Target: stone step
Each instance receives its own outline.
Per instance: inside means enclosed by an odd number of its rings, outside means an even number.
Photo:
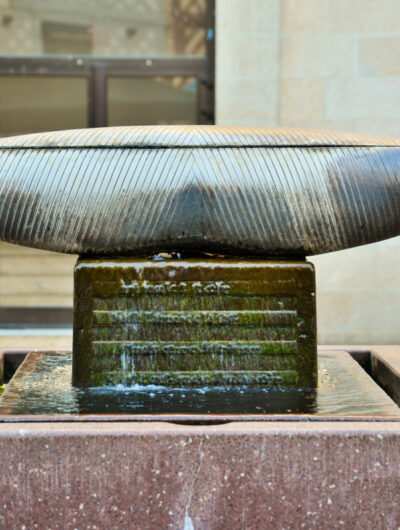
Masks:
[[[153,385],[171,387],[175,388],[184,387],[231,386],[288,386],[296,386],[298,382],[298,376],[297,372],[293,370],[233,371],[220,370],[204,371],[196,370],[194,371],[172,371],[168,372],[156,371],[149,371],[129,373],[127,372],[98,372],[92,379],[94,386],[115,385],[120,383],[131,385],[135,384],[144,385]]]

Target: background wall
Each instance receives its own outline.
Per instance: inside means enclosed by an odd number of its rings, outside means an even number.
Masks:
[[[400,0],[228,0],[217,0],[216,33],[216,95],[217,124],[232,124],[324,128],[371,134],[400,136]],[[316,265],[319,343],[380,344],[400,343],[400,237],[389,241],[312,258]]]
[[[23,247],[4,243],[0,243],[0,306],[35,307],[72,307],[73,277],[73,269],[78,256],[70,256]]]
[[[224,124],[276,125],[326,128],[376,134],[400,135],[400,0],[216,0],[217,8],[216,24],[217,46],[216,69],[217,123]],[[319,343],[365,343],[374,344],[400,343],[400,237],[389,241],[312,258],[317,267],[317,290]],[[59,255],[0,243],[0,306],[72,306],[72,271],[76,257]],[[0,0],[0,6],[9,8],[9,0]],[[28,0],[17,0],[22,7]]]

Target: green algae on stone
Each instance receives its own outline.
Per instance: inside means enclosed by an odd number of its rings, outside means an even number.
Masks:
[[[114,372],[109,373],[105,372],[97,374],[92,378],[92,386],[98,386],[113,385],[122,383],[130,385],[138,384],[141,385],[152,385],[178,388],[191,387],[228,386],[261,386],[265,387],[272,386],[279,386],[296,387],[298,382],[296,371],[247,371],[235,372],[212,370],[214,371],[197,371],[175,372],[162,371],[152,372],[141,372],[130,374]]]
[[[117,342],[119,341],[102,342],[98,341],[93,343],[93,351],[95,356],[102,357],[114,356],[119,358],[122,354],[127,355],[138,356],[163,355],[167,356],[188,355],[213,355],[217,354],[222,355],[233,355],[237,356],[252,355],[256,355],[260,356],[267,355],[294,354],[296,351],[296,341],[263,341],[253,342],[235,340],[237,341],[157,341]]]
[[[121,361],[121,355],[115,356],[96,356],[93,365],[97,371],[121,371],[124,367],[125,371],[138,373],[148,371],[169,371],[180,372],[201,370],[204,371],[216,370],[239,371],[249,371],[276,370],[291,369],[293,365],[293,360],[289,357],[275,355],[271,356],[219,354],[208,354],[204,355],[139,355],[131,356],[125,355]]]

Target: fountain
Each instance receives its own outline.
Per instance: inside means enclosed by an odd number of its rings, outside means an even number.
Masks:
[[[75,269],[73,358],[69,353],[30,353],[0,399],[0,413],[9,423],[44,416],[50,421],[157,421],[211,423],[254,420],[263,422],[312,420],[329,422],[335,420],[400,419],[400,409],[345,351],[317,352],[314,267],[305,256],[339,250],[400,235],[400,140],[332,132],[202,126],[159,126],[94,129],[36,134],[0,140],[0,240],[52,251],[80,254]],[[188,506],[177,518],[193,528]],[[115,431],[106,425],[104,436]],[[183,431],[175,431],[178,441]]]
[[[74,359],[73,378],[75,386],[101,386],[125,382],[179,387],[228,385],[316,387],[315,287],[313,266],[305,261],[305,256],[376,241],[399,234],[398,175],[400,141],[337,133],[206,127],[132,127],[59,132],[4,139],[0,143],[3,180],[0,216],[2,240],[55,251],[80,253],[81,257],[75,269]],[[161,252],[185,253],[193,258],[160,261],[132,258]],[[216,252],[239,258],[210,258]]]

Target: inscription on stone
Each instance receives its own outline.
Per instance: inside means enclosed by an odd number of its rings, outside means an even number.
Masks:
[[[220,385],[254,385],[313,386],[315,382],[316,363],[314,309],[314,275],[312,265],[301,262],[247,262],[243,265],[233,261],[211,260],[207,262],[194,260],[161,263],[123,258],[111,261],[80,260],[75,271],[77,302],[74,339],[74,381],[81,386],[126,383],[155,384],[179,386]]]
[[[102,342],[98,341],[93,344],[94,348],[100,355],[104,353],[110,355],[119,351],[127,354],[138,355],[151,355],[162,354],[171,356],[174,355],[186,355],[190,354],[203,355],[224,355],[231,354],[240,356],[247,355],[271,355],[281,353],[294,354],[296,349],[296,341],[262,342],[216,342],[183,342],[165,343],[146,341],[148,342],[111,342]]]
[[[175,282],[167,281],[160,283],[152,283],[145,281],[140,282],[134,281],[130,284],[126,284],[123,278],[121,278],[121,285],[124,290],[134,293],[143,294],[174,294],[181,293],[186,295],[195,294],[225,294],[229,292],[230,287],[227,283],[221,282]]]

